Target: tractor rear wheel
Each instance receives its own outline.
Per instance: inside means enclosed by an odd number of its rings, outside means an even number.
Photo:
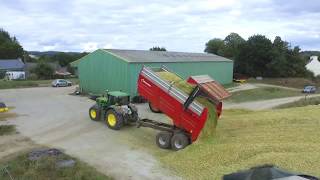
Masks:
[[[98,105],[93,105],[89,110],[89,116],[91,120],[98,121],[100,120],[100,117],[101,111]]]
[[[109,128],[114,130],[118,130],[122,127],[124,122],[123,117],[121,114],[114,109],[109,109],[106,113],[105,119],[106,123]]]
[[[161,112],[158,108],[154,107],[154,106],[150,101],[149,103],[149,107],[152,112],[157,113],[161,113]]]
[[[159,147],[163,149],[169,149],[171,146],[171,141],[172,133],[164,131],[160,132],[156,135],[156,143],[158,146]]]
[[[177,133],[173,135],[171,139],[171,146],[173,150],[177,151],[183,149],[188,145],[189,145],[189,140],[188,136],[183,133]]]

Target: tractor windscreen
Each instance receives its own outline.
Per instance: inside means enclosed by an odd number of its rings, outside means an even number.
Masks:
[[[129,96],[124,96],[120,97],[116,97],[119,99],[117,99],[117,103],[121,105],[128,105],[130,103],[130,99]]]

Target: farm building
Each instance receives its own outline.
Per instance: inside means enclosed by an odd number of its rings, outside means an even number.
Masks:
[[[80,83],[80,89],[84,92],[88,93],[101,94],[106,90],[113,91],[120,90],[129,93],[133,97],[137,95],[137,81],[139,72],[143,65],[151,67],[160,67],[163,65],[180,75],[181,77],[186,78],[192,75],[200,75],[207,74],[222,84],[227,84],[232,82],[233,74],[233,61],[213,54],[197,53],[172,52],[160,51],[130,50],[104,49],[99,49],[91,53],[72,63],[72,66],[76,67],[78,72]]]
[[[6,72],[11,71],[15,71],[24,72],[25,66],[25,65],[21,59],[0,59],[0,79],[4,78]]]
[[[309,71],[313,72],[315,76],[316,76],[320,75],[320,63],[318,59],[318,56],[312,56],[310,57],[310,61],[306,66],[306,67]]]
[[[25,65],[21,59],[0,59],[0,71],[24,71],[24,69]]]

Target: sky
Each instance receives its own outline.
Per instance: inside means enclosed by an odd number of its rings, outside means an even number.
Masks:
[[[161,46],[170,51],[195,52],[203,52],[206,42],[213,38],[223,38],[232,32],[237,33],[246,39],[255,34],[265,35],[272,40],[276,35],[287,41],[293,46],[298,45],[304,50],[320,50],[320,0],[314,0],[194,0],[156,0],[152,1],[146,0],[31,0],[0,0],[0,27],[17,37],[25,50],[48,51],[85,51],[90,52],[100,48],[127,49],[137,49],[146,50],[153,46]]]

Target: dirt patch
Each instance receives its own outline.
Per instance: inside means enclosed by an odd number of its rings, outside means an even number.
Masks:
[[[28,138],[21,136],[23,135],[17,134],[11,134],[13,135],[1,136],[0,141],[0,157],[1,161],[5,159],[10,158],[10,156],[16,153],[25,151],[29,150],[33,148],[39,147],[39,146],[35,144]]]
[[[4,113],[0,113],[0,121],[5,121],[9,119],[10,118],[14,118],[18,116],[16,113],[8,112]]]

